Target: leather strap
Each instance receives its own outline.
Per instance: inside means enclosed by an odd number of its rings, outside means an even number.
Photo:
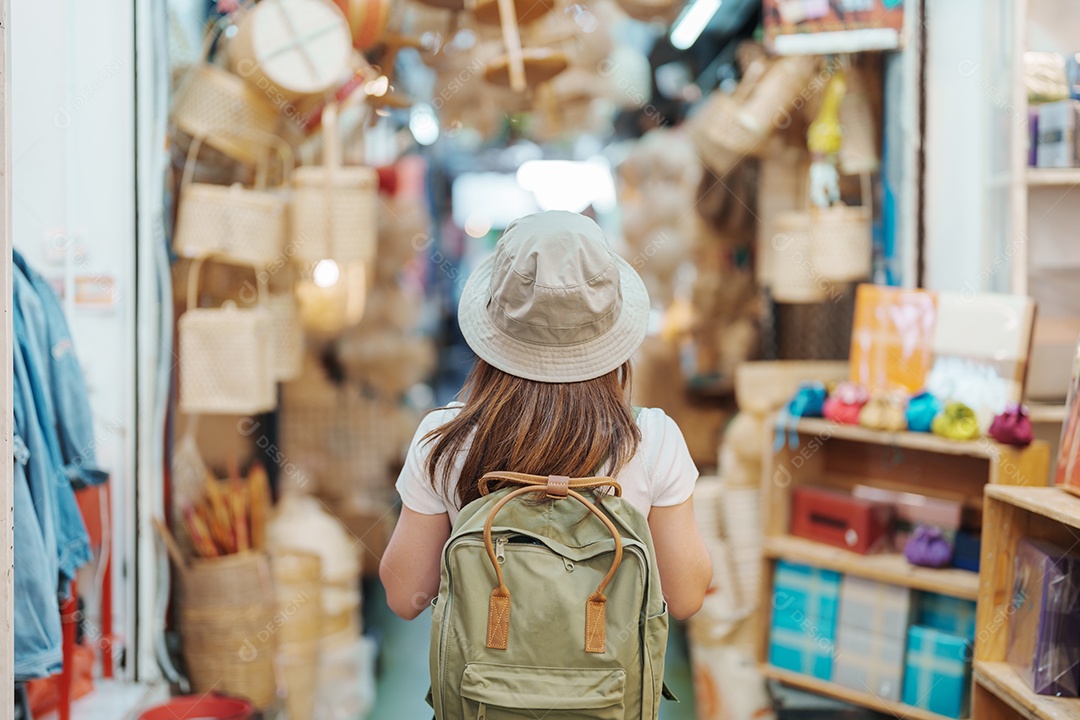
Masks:
[[[542,484],[528,484],[512,491],[499,500],[488,513],[484,526],[483,537],[486,550],[497,578],[497,584],[490,595],[487,641],[487,648],[505,650],[508,644],[510,609],[510,590],[506,587],[501,565],[497,559],[492,539],[492,529],[496,515],[510,501],[525,494],[537,492],[548,492],[548,483],[546,479]],[[620,566],[623,552],[621,536],[611,520],[584,496],[568,487],[566,495],[584,504],[588,510],[605,524],[615,541],[615,552],[613,562],[607,573],[586,603],[585,652],[604,653],[606,646],[606,597],[604,592]],[[572,485],[575,481],[569,481],[568,485]]]
[[[547,497],[551,499],[559,499],[567,497],[569,486],[569,478],[565,476],[555,476],[549,476],[546,486]]]
[[[560,476],[543,476],[505,471],[488,472],[481,477],[477,484],[481,496],[487,496],[492,490],[488,487],[491,481],[496,480],[511,484],[530,486],[542,486],[547,487],[551,478]],[[622,497],[621,485],[611,477],[603,476],[591,476],[589,477],[568,479],[568,489],[590,489],[607,486],[613,488],[615,497]]]

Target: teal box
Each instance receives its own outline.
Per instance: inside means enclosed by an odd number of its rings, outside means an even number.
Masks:
[[[969,642],[974,640],[976,621],[976,602],[927,592],[921,592],[917,600],[914,624],[935,629],[965,638]]]
[[[780,560],[775,570],[770,635],[769,661],[773,666],[813,676],[825,680],[830,680],[835,652],[835,636],[841,577],[839,573]]]
[[[907,704],[953,718],[967,717],[970,692],[972,647],[969,641],[964,637],[921,626],[913,626],[909,632],[905,666],[903,700]]]

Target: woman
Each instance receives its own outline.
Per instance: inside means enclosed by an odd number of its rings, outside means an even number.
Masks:
[[[648,518],[665,600],[671,615],[683,619],[698,611],[711,578],[711,563],[693,515],[691,495],[698,474],[677,425],[659,409],[634,410],[629,404],[630,358],[645,337],[650,305],[643,282],[630,265],[612,252],[599,226],[581,214],[547,211],[513,221],[500,240],[493,255],[477,266],[462,294],[458,317],[464,337],[478,358],[463,391],[464,401],[428,414],[417,431],[396,486],[403,500],[402,514],[381,563],[380,573],[391,609],[406,620],[416,617],[439,592],[440,554],[460,509],[480,496],[476,482],[484,473],[497,470],[576,477],[603,473],[617,478],[625,498]]]

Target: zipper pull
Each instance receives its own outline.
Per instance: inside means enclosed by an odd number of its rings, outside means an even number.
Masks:
[[[505,548],[508,542],[506,536],[497,538],[496,543],[496,559],[501,565],[505,560]]]

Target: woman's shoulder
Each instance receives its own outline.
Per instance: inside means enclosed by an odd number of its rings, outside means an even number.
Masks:
[[[654,407],[642,407],[640,408],[635,408],[637,424],[642,431],[643,437],[654,434],[662,434],[673,430],[679,430],[675,422],[663,409]]]
[[[455,400],[445,406],[436,408],[431,410],[421,419],[417,433],[417,439],[421,438],[427,433],[451,421],[460,411],[464,404]]]

